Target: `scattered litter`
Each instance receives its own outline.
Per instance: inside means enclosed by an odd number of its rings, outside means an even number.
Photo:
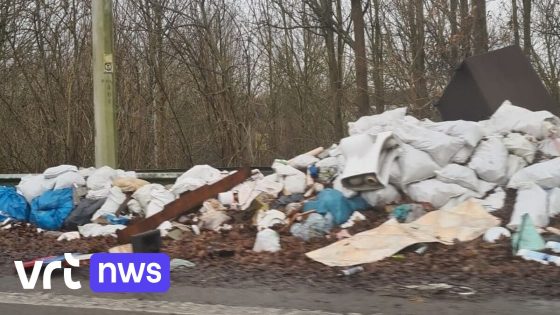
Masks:
[[[408,285],[404,286],[405,288],[418,290],[425,291],[447,291],[451,293],[455,293],[464,296],[472,295],[476,294],[476,290],[466,286],[458,286],[452,285],[445,283],[428,283],[430,284],[416,285]]]
[[[77,239],[80,239],[80,233],[76,231],[71,231],[73,232],[67,232],[60,235],[57,239],[57,241],[69,241]]]
[[[492,227],[486,231],[483,237],[484,241],[491,243],[494,243],[502,237],[506,237],[507,238],[511,237],[511,234],[509,230],[503,227]]]
[[[197,265],[196,264],[187,260],[177,258],[173,258],[170,262],[170,270],[176,270],[184,268],[193,268]]]
[[[355,266],[357,267],[353,267],[346,269],[341,270],[342,274],[342,275],[347,276],[353,275],[364,271],[364,268],[361,266]]]
[[[271,229],[267,228],[262,230],[257,233],[256,240],[252,251],[259,252],[265,251],[268,252],[276,252],[281,250],[280,241],[280,237],[278,233]]]

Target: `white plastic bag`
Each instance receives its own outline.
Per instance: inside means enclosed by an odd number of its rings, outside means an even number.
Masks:
[[[510,101],[505,101],[492,116],[486,125],[486,126],[493,133],[505,134],[513,131],[526,133],[539,139],[547,137],[551,132],[555,134],[554,130],[558,124],[558,118],[548,111],[540,111],[534,112],[524,108],[512,105]],[[553,123],[546,123],[547,119],[553,121]]]
[[[284,186],[284,190],[285,194],[305,193],[306,189],[306,174],[298,170],[291,166],[280,163],[275,161],[272,166],[278,176],[279,180]]]
[[[220,171],[208,165],[196,165],[178,177],[175,183],[170,190],[175,194],[179,195],[184,192],[188,191],[192,191],[197,189],[205,185],[214,183],[218,181],[223,177]]]
[[[446,166],[456,154],[465,144],[464,140],[456,137],[452,137],[440,132],[430,130],[420,126],[408,123],[402,123],[395,127],[394,132],[399,139],[419,150],[426,152],[431,156],[433,160],[441,166]]]
[[[548,196],[545,190],[535,184],[531,184],[523,187],[517,191],[517,197],[512,215],[507,227],[511,229],[516,229],[521,223],[523,214],[528,213],[536,227],[547,227],[549,222],[548,211]]]
[[[521,157],[525,159],[528,163],[532,163],[534,159],[535,155],[537,149],[534,143],[531,141],[533,138],[529,136],[525,136],[518,133],[509,133],[502,141],[503,143],[510,153]]]
[[[374,206],[383,206],[397,201],[401,199],[401,195],[400,194],[395,187],[391,185],[387,185],[384,189],[369,191],[361,192],[361,197],[367,201],[369,205]]]
[[[132,198],[138,201],[139,204],[142,208],[146,217],[149,217],[159,212],[163,209],[165,205],[175,200],[175,196],[172,192],[168,191],[165,187],[159,184],[149,184],[141,187],[133,193]]]
[[[512,176],[507,186],[509,188],[519,189],[523,186],[533,183],[535,183],[546,189],[557,187],[560,187],[560,158],[555,158],[555,159],[531,165],[520,170]]]
[[[433,160],[429,154],[406,144],[401,144],[399,151],[399,156],[398,160],[399,164],[401,185],[404,185],[415,182],[434,177],[436,175],[435,171],[439,170],[440,166]]]
[[[84,186],[86,183],[85,179],[77,172],[72,172],[70,171],[57,176],[55,179],[55,182],[54,189],[58,189],[69,188],[76,186]]]
[[[457,137],[463,139],[467,145],[468,145],[472,148],[476,147],[479,141],[484,137],[484,133],[480,125],[476,122],[460,120],[454,121],[434,122],[428,121],[424,121],[423,124],[425,127],[431,130],[444,133],[450,136]]]
[[[110,214],[115,214],[120,206],[125,200],[126,196],[119,187],[112,187],[108,196],[105,202],[100,209],[95,212],[91,219],[92,222],[105,215]]]
[[[521,157],[516,155],[510,154],[508,157],[508,161],[507,174],[505,179],[505,183],[510,180],[512,176],[520,170],[527,166],[527,162]]]
[[[459,164],[465,164],[471,157],[474,151],[474,148],[467,144],[456,153],[453,157],[451,162]]]
[[[407,187],[407,193],[412,200],[419,202],[429,202],[437,209],[443,207],[451,198],[463,195],[469,191],[469,190],[461,186],[454,184],[450,184],[442,182],[436,179],[430,179],[412,184]]]
[[[289,161],[289,165],[295,168],[300,169],[307,169],[307,167],[319,161],[319,159],[312,155],[308,154],[302,154],[293,158]]]
[[[86,183],[88,190],[89,188],[86,198],[91,199],[99,199],[106,198],[109,194],[109,190],[110,190],[113,179],[117,177],[118,175],[117,171],[112,168],[108,166],[103,166],[103,167],[96,169],[87,179]]]
[[[278,233],[271,229],[267,228],[262,230],[257,233],[256,240],[252,251],[259,252],[264,252],[262,251],[271,252],[276,252],[281,249],[280,242],[280,238]]]
[[[65,173],[70,172],[77,172],[78,170],[77,166],[71,165],[59,165],[59,166],[47,168],[43,173],[44,178],[47,179],[55,178]]]
[[[381,132],[386,131],[391,128],[391,125],[393,122],[403,120],[406,114],[406,107],[403,107],[392,110],[386,111],[378,115],[366,116],[360,118],[354,122],[349,122],[348,125],[349,135],[353,135],[357,134],[368,133],[374,135]]]
[[[492,137],[487,140],[480,143],[476,149],[468,166],[476,172],[481,179],[492,182],[499,183],[505,178],[507,171],[507,166],[508,152],[499,137]]]
[[[467,167],[456,164],[450,164],[440,170],[435,172],[436,174],[436,178],[442,182],[456,184],[474,191],[479,191],[479,181],[477,177],[475,172],[471,169]]]
[[[548,214],[550,218],[554,217],[559,214],[560,214],[560,188],[556,187],[548,191]]]
[[[560,156],[560,138],[546,138],[538,143],[538,150],[547,156],[556,157]]]
[[[27,175],[22,177],[20,182],[17,186],[17,190],[20,194],[24,196],[28,203],[31,203],[33,199],[41,195],[49,189],[46,184],[46,182],[54,184],[54,180],[51,179],[47,180],[43,178],[45,177],[41,174],[42,175]]]
[[[82,226],[78,226],[78,230],[80,234],[84,237],[91,237],[111,235],[112,236],[116,236],[116,231],[127,227],[124,225],[102,225],[95,223],[89,223]]]

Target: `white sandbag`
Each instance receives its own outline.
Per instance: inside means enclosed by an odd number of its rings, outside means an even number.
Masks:
[[[499,183],[505,178],[507,170],[507,166],[508,152],[499,137],[492,137],[485,141],[482,141],[476,149],[472,157],[468,167],[474,170],[481,179],[492,182]]]
[[[99,199],[106,198],[109,194],[109,193],[113,179],[117,177],[118,175],[117,171],[112,168],[108,166],[104,166],[97,169],[87,178],[86,183],[88,190],[89,188],[86,198],[91,199]]]
[[[175,196],[172,192],[168,191],[165,187],[159,184],[149,184],[141,187],[133,193],[132,198],[138,201],[139,205],[141,206],[146,217],[149,217],[161,211],[165,205],[175,200]]]
[[[428,121],[424,121],[423,126],[431,130],[444,133],[450,136],[457,137],[462,139],[472,148],[476,147],[478,143],[484,136],[484,132],[479,124],[476,122],[460,120],[454,121],[434,122]]]
[[[255,245],[254,243],[253,251],[258,252],[264,252],[262,251],[271,252],[276,252],[281,249],[280,242],[280,238],[279,234],[275,231],[271,229],[267,228],[258,232],[256,238]]]
[[[174,185],[170,189],[174,194],[179,195],[187,191],[192,191],[197,189],[205,185],[214,183],[218,181],[223,177],[220,171],[208,165],[196,165],[178,177]]]
[[[401,144],[399,151],[399,156],[398,161],[401,174],[400,175],[401,184],[404,185],[415,182],[434,177],[436,175],[435,171],[439,170],[440,166],[433,160],[429,154],[406,144]]]
[[[21,178],[20,182],[16,187],[18,192],[25,197],[28,203],[31,203],[33,199],[41,195],[45,192],[49,190],[49,186],[54,186],[54,179],[45,179],[43,175],[40,175],[27,175]]]
[[[442,182],[436,179],[429,179],[427,180],[412,184],[408,186],[406,191],[411,199],[417,202],[430,202],[437,210],[448,203],[451,198],[463,195],[469,191],[465,188],[456,184],[450,184]]]
[[[560,156],[560,138],[546,138],[538,143],[538,150],[544,154],[545,156],[556,157]]]
[[[533,162],[535,155],[537,149],[535,143],[531,142],[534,138],[530,136],[523,135],[518,133],[509,133],[502,141],[506,148],[508,149],[509,153],[514,154],[523,158],[529,163]]]
[[[467,167],[456,164],[450,164],[440,170],[435,171],[437,179],[441,181],[446,183],[457,184],[468,189],[475,191],[479,191],[479,181],[474,170]]]
[[[453,157],[451,161],[453,163],[459,164],[463,164],[467,163],[470,159],[475,149],[469,145],[468,144],[462,147]]]
[[[395,135],[401,140],[419,150],[426,152],[431,156],[433,160],[441,166],[447,165],[453,157],[465,144],[464,140],[456,137],[452,137],[440,132],[430,130],[420,126],[408,123],[400,123],[394,130]]]
[[[505,101],[492,116],[486,125],[490,130],[493,133],[505,134],[513,131],[525,133],[540,139],[547,137],[549,134],[557,132],[558,118],[548,111],[540,111],[534,112],[524,108],[512,105],[510,101]],[[548,120],[552,121],[552,123],[544,123]]]
[[[504,207],[506,195],[505,191],[500,187],[498,187],[495,192],[491,194],[484,199],[476,199],[480,204],[483,207],[489,212],[500,210]]]
[[[47,179],[55,178],[65,173],[70,172],[77,172],[78,170],[77,166],[71,165],[59,165],[59,166],[47,168],[43,173],[43,176]]]
[[[401,199],[401,195],[395,187],[391,185],[387,185],[386,187],[382,189],[369,191],[365,191],[360,193],[361,197],[367,201],[369,205],[374,206],[382,206],[396,202]]]
[[[512,176],[507,186],[509,188],[519,189],[523,186],[533,183],[535,183],[543,188],[547,189],[556,187],[560,187],[560,158],[555,158],[555,159],[531,165],[520,170]]]
[[[488,192],[492,190],[498,186],[498,184],[482,180],[481,180],[479,178],[478,189],[477,191],[479,196],[477,196],[477,198],[485,196],[487,193]]]
[[[125,200],[126,196],[119,187],[112,187],[108,196],[105,202],[93,215],[91,219],[92,222],[105,215],[110,214],[115,214],[120,206]]]
[[[554,217],[560,214],[560,188],[556,187],[551,189],[548,192],[548,214],[550,218]]]
[[[301,193],[305,193],[306,189],[306,174],[302,172],[291,166],[275,161],[272,166],[278,176],[279,180],[284,186],[284,193],[288,195],[291,194]]]
[[[329,157],[323,159],[314,164],[316,165],[315,166],[319,168],[337,168],[339,163],[339,162],[337,158],[333,156],[329,156]]]
[[[348,123],[348,127],[349,135],[368,133],[374,135],[379,133],[385,131],[392,129],[392,123],[396,121],[404,120],[406,113],[406,107],[403,107],[392,110],[386,111],[378,115],[366,116],[359,118],[357,121]]]
[[[69,188],[77,186],[82,186],[86,185],[86,182],[82,175],[81,175],[77,172],[72,172],[70,171],[57,176],[55,179],[55,182],[54,189],[60,189]]]
[[[259,230],[270,228],[277,224],[283,225],[286,224],[286,217],[285,213],[275,209],[271,209],[266,211],[262,211],[258,214],[256,219],[257,223],[257,226]]]
[[[508,182],[512,177],[512,176],[520,170],[527,166],[527,162],[521,157],[516,155],[510,154],[508,157],[508,162],[507,173],[504,184]]]
[[[517,193],[517,197],[511,217],[510,221],[507,226],[510,229],[516,229],[521,223],[523,214],[527,213],[531,218],[535,226],[544,228],[548,226],[549,221],[548,210],[548,196],[545,190],[535,184],[531,184],[521,188]]]
[[[90,223],[82,226],[78,226],[78,230],[80,234],[84,237],[106,236],[108,235],[116,237],[116,231],[127,227],[124,225],[102,225],[95,223]]]
[[[289,161],[289,165],[295,168],[300,169],[305,169],[315,163],[319,161],[320,160],[316,157],[312,155],[308,154],[302,154],[293,158]]]

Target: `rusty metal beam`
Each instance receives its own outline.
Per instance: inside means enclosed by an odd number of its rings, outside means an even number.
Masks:
[[[246,180],[251,174],[251,169],[248,167],[243,167],[233,174],[213,184],[204,186],[196,190],[183,193],[179,198],[166,205],[162,211],[148,218],[130,225],[124,229],[117,231],[118,241],[120,244],[129,243],[132,236],[146,231],[155,229],[164,221],[173,219],[184,213],[194,209],[208,199],[216,196],[220,193],[231,189]]]

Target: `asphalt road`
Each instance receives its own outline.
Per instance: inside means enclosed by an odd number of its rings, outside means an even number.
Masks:
[[[420,295],[404,298],[360,291],[331,294],[321,293],[295,288],[291,291],[280,291],[263,287],[241,289],[233,288],[195,287],[173,282],[171,289],[165,294],[96,294],[90,291],[87,279],[82,279],[82,290],[70,290],[65,287],[61,276],[53,277],[53,290],[44,290],[40,288],[32,290],[23,290],[16,275],[0,276],[0,314],[51,315],[78,314],[82,315],[97,314],[258,314],[396,314],[506,314],[510,315],[545,314],[557,314],[560,307],[560,301],[541,300],[516,296],[497,295],[491,298],[480,296],[466,298],[458,296],[453,298],[427,298]]]

